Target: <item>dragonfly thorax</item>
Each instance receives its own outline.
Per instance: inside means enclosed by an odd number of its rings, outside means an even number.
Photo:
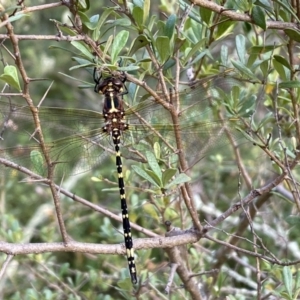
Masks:
[[[111,92],[111,94],[105,96],[103,108],[103,115],[105,115],[109,113],[113,113],[124,112],[123,101],[121,97],[117,94],[115,92]]]
[[[126,87],[124,87],[124,82],[127,78],[123,76],[119,77],[112,76],[112,77],[107,78],[100,81],[100,79],[95,79],[96,84],[95,89],[96,92],[104,94],[103,115],[105,120],[105,124],[102,128],[103,132],[104,132],[111,136],[115,145],[120,144],[120,138],[123,132],[129,129],[129,125],[126,123],[123,99],[122,97],[124,89],[126,90]]]
[[[110,77],[100,81],[95,87],[95,91],[98,93],[104,94],[105,95],[111,93],[111,92],[122,93],[124,89],[123,90],[124,83],[125,82],[120,79],[115,77]]]

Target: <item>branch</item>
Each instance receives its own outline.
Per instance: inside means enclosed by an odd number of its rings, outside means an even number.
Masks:
[[[14,16],[21,15],[25,15],[31,12],[33,12],[47,9],[52,8],[58,7],[64,5],[60,2],[56,2],[58,3],[54,3],[39,5],[40,6],[25,7],[27,8],[14,14]],[[0,23],[0,28],[5,26],[10,22],[10,18],[7,19]]]
[[[6,271],[9,264],[13,258],[15,256],[11,255],[9,255],[5,258],[7,259],[5,260],[0,271],[0,281],[1,281]]]
[[[280,261],[280,260],[276,258],[272,258],[262,254],[240,248],[236,246],[228,244],[228,243],[212,237],[213,236],[205,235],[204,237],[218,244],[220,244],[227,247],[228,248],[233,249],[237,252],[243,253],[247,255],[265,260],[273,264],[275,264],[283,266],[289,266],[294,265],[300,263],[300,261],[299,259],[297,260],[286,262],[286,260],[284,257],[284,261]]]
[[[87,38],[85,36],[77,35],[78,36],[74,36],[66,35],[68,36],[50,35],[20,35],[16,34],[15,37],[19,40],[45,40],[64,41],[69,41],[67,42],[75,41],[79,41],[84,40]],[[0,40],[8,39],[9,37],[9,35],[5,34],[0,34]]]
[[[191,0],[190,2],[195,5],[202,7],[207,8],[215,12],[227,17],[231,20],[236,21],[248,22],[254,24],[255,24],[251,17],[248,14],[244,13],[240,13],[227,9],[226,8],[211,1],[205,0]],[[282,29],[282,30],[290,28],[292,29],[299,30],[299,26],[295,23],[290,22],[274,21],[267,21],[266,24],[267,29]]]
[[[191,278],[191,273],[187,261],[187,252],[186,247],[180,246],[182,247],[176,247],[169,249],[165,249],[165,251],[168,255],[170,263],[172,267],[167,286],[166,285],[165,291],[168,292],[173,279],[173,274],[176,270],[186,289],[191,293],[192,299],[197,299],[201,300],[202,298],[201,293],[199,289],[195,278]],[[167,228],[166,236],[175,237],[181,237],[186,234],[184,232],[178,228],[173,227],[170,222],[166,221],[165,224]],[[198,235],[199,239],[201,237]]]
[[[103,254],[124,255],[126,251],[124,243],[118,244],[100,244],[86,243],[74,241],[69,241],[68,244],[62,243],[14,243],[0,242],[0,252],[5,253],[9,255],[32,254],[51,252],[75,252],[95,254]],[[140,239],[134,239],[134,246],[135,250],[143,249],[164,248],[172,248],[176,246],[197,242],[200,236],[192,232],[188,232],[183,235],[171,237],[164,237]]]
[[[178,266],[176,263],[171,263],[171,268],[168,281],[166,286],[165,289],[165,293],[168,294],[170,293],[171,285],[172,285],[175,273]]]
[[[190,273],[186,267],[186,262],[181,259],[179,248],[175,247],[170,249],[165,249],[166,253],[168,254],[169,258],[171,264],[175,264],[177,265],[177,269],[176,270],[185,287],[185,289],[189,291],[191,295],[192,299],[199,299],[199,300],[203,299],[200,292],[196,279],[190,277]],[[172,238],[176,238],[174,237],[169,237]],[[179,237],[178,235],[177,238]]]
[[[286,173],[284,173],[278,176],[269,183],[262,187],[261,188],[252,190],[246,197],[237,203],[233,204],[230,208],[214,220],[209,223],[208,225],[204,226],[203,232],[206,232],[214,227],[218,224],[222,222],[232,214],[238,210],[243,206],[246,206],[257,197],[267,193],[269,192],[283,181],[286,177]]]
[[[35,126],[36,130],[34,134],[36,133],[39,140],[42,152],[48,167],[48,173],[47,175],[49,179],[53,178],[53,165],[48,154],[44,140],[40,121],[37,107],[34,106],[33,101],[30,94],[29,88],[30,80],[25,69],[21,56],[21,52],[19,48],[19,40],[15,37],[13,27],[9,21],[6,26],[8,34],[12,44],[14,52],[14,56],[15,62],[18,68],[24,84],[23,92],[23,96],[27,103],[30,108]],[[53,181],[49,180],[48,184],[52,193],[54,203],[60,231],[63,240],[66,244],[70,239],[67,233],[61,209],[59,195]],[[3,14],[2,20],[6,21],[9,20],[7,14]]]

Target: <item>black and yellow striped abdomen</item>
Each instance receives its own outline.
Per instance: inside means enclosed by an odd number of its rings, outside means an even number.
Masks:
[[[125,192],[125,188],[123,176],[121,153],[119,148],[122,132],[126,131],[129,127],[125,119],[125,114],[123,101],[122,97],[124,89],[125,76],[120,78],[114,77],[109,77],[101,81],[95,78],[96,85],[95,88],[95,92],[100,93],[104,95],[103,114],[105,120],[105,124],[103,127],[103,131],[110,135],[115,146],[116,160],[116,164],[118,175],[118,183],[120,194],[122,218],[123,220],[123,226],[124,238],[129,269],[131,277],[132,283],[137,283],[137,278],[132,237]]]

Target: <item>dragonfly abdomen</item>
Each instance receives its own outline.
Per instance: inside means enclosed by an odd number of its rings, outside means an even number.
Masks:
[[[137,283],[136,268],[134,258],[134,253],[132,237],[125,192],[125,188],[123,174],[121,154],[119,146],[123,132],[129,129],[129,125],[126,123],[125,114],[122,96],[123,96],[125,77],[121,79],[112,76],[100,81],[101,78],[98,79],[94,78],[96,83],[95,92],[104,94],[103,116],[105,120],[105,124],[102,129],[105,132],[110,135],[115,146],[116,164],[118,175],[118,181],[120,196],[123,225],[124,239],[129,269],[132,283]]]
[[[116,153],[116,163],[118,175],[118,180],[120,195],[123,224],[124,240],[125,241],[126,253],[128,262],[129,270],[131,275],[131,279],[134,284],[137,283],[136,270],[134,259],[134,252],[132,239],[131,232],[131,228],[128,214],[128,210],[127,205],[125,193],[125,188],[123,176],[122,163],[121,155],[119,147],[116,143],[115,147]]]

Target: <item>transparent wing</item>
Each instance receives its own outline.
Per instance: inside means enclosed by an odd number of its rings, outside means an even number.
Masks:
[[[85,110],[54,108],[39,108],[39,117],[41,121],[41,126],[46,142],[45,146],[52,162],[55,163],[55,176],[60,177],[83,172],[100,163],[107,153],[113,153],[113,148],[108,135],[101,130],[104,122],[102,114],[96,112]],[[0,130],[1,134],[0,147],[0,156],[37,172],[41,175],[46,176],[48,171],[44,160],[39,159],[42,152],[40,143],[33,120],[32,114],[29,107],[4,102],[0,102]]]
[[[234,86],[242,84],[234,78],[221,78],[200,81],[196,86],[185,90],[177,94],[170,94],[171,102],[167,102],[167,109],[154,99],[149,98],[133,106],[126,104],[125,114],[127,122],[130,126],[129,130],[122,133],[122,143],[125,154],[131,157],[134,150],[140,150],[140,143],[159,141],[167,153],[176,153],[180,147],[186,153],[186,157],[191,165],[201,159],[204,155],[229,142],[228,135],[234,140],[244,138],[239,129],[244,126],[238,118],[234,117],[225,110],[220,110],[220,103],[224,105],[225,99]],[[105,123],[102,113],[88,110],[41,107],[39,111],[39,116],[43,133],[45,137],[47,151],[51,159],[55,164],[55,176],[60,177],[85,171],[100,163],[107,154],[114,153],[114,147],[109,135],[101,130]],[[37,137],[31,111],[28,107],[0,101],[0,132],[2,139],[0,143],[0,156],[11,160],[37,172],[45,177],[48,171],[43,160],[39,158],[41,152],[40,143]],[[176,127],[170,111],[172,109],[176,110],[178,117]],[[131,149],[131,155],[126,149],[127,147]],[[177,138],[175,138],[175,130],[177,130]],[[177,144],[178,136],[181,144]],[[166,101],[160,94],[161,100]],[[138,157],[134,153],[132,157]]]
[[[221,147],[233,141],[240,143],[246,142],[245,136],[241,131],[249,132],[249,129],[241,119],[239,113],[246,113],[241,109],[244,103],[250,100],[251,93],[243,93],[243,87],[242,82],[234,78],[217,78],[217,80],[201,81],[197,87],[187,89],[179,93],[171,95],[172,102],[169,103],[169,109],[164,107],[152,98],[148,99],[131,108],[128,108],[126,112],[130,124],[136,124],[131,127],[132,132],[140,132],[142,136],[138,141],[147,139],[159,141],[171,152],[176,153],[180,148],[184,151],[187,160],[191,166],[202,158],[208,153],[218,150],[220,151]],[[237,94],[230,93],[236,86],[240,91],[239,95],[240,99],[234,99],[237,109],[236,113],[225,108]],[[171,109],[175,109],[178,117],[175,121],[170,112]],[[174,136],[177,129],[177,137]],[[175,127],[174,122],[178,122]],[[179,99],[178,103],[175,99]]]

